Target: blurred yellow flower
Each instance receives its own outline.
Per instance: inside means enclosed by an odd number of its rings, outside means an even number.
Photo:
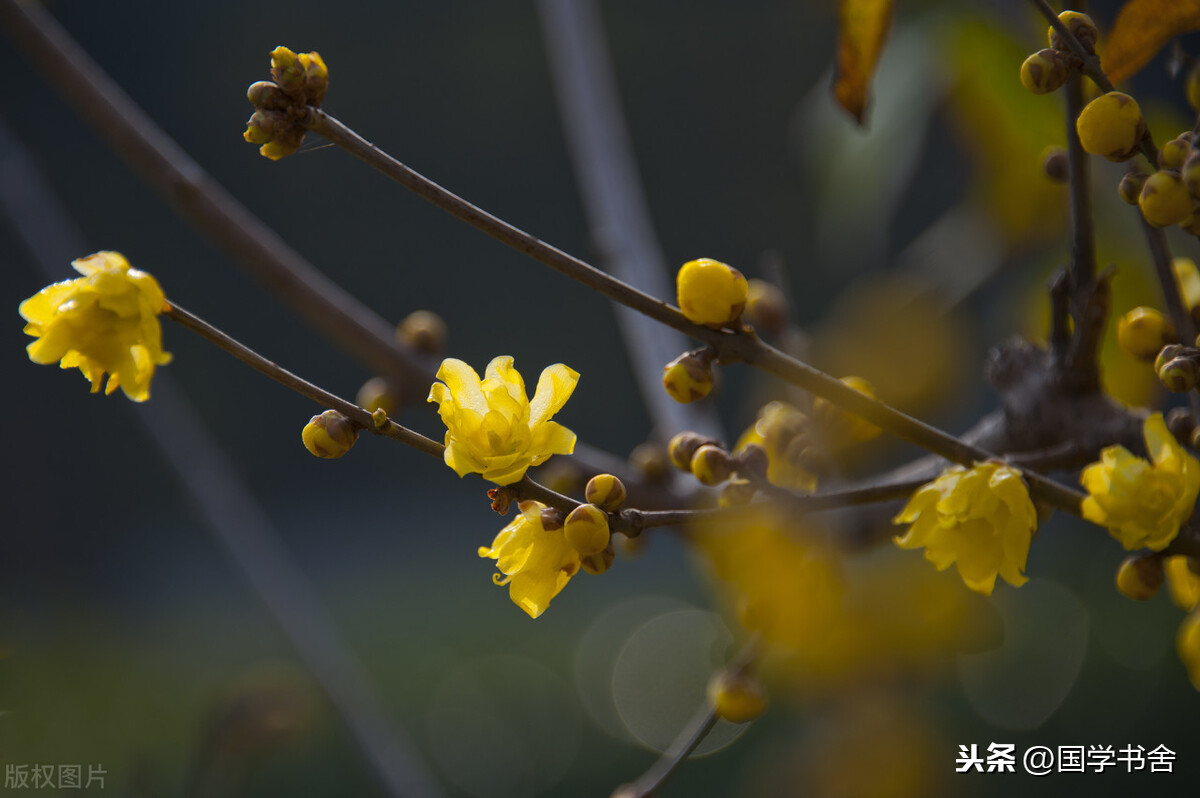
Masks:
[[[1121,445],[1111,446],[1101,451],[1101,460],[1086,467],[1079,480],[1089,494],[1082,504],[1083,518],[1105,527],[1128,550],[1144,548],[1160,551],[1174,539],[1180,527],[1192,514],[1200,488],[1200,462],[1184,450],[1167,428],[1162,415],[1157,412],[1146,419],[1143,430],[1146,447],[1152,462],[1135,456]]]
[[[490,548],[480,547],[478,551],[480,557],[496,559],[499,573],[493,575],[493,582],[498,585],[508,585],[511,600],[534,619],[541,615],[550,602],[579,570],[581,564],[578,552],[566,542],[561,523],[555,528],[546,530],[542,512],[546,506],[538,502],[529,501],[520,503],[520,514],[499,532]]]
[[[809,420],[801,410],[785,402],[772,400],[761,408],[753,425],[745,430],[737,442],[734,452],[739,452],[751,444],[761,445],[768,454],[767,480],[775,486],[812,493],[817,487],[817,476],[802,466],[803,453],[812,443],[808,434]]]
[[[448,429],[445,438],[445,462],[461,477],[468,473],[479,473],[486,479],[500,485],[509,485],[521,479],[529,467],[539,465],[554,454],[571,454],[577,437],[574,433],[550,419],[570,397],[578,381],[579,374],[561,363],[550,366],[542,371],[532,403],[527,397],[522,376],[512,367],[513,357],[500,355],[489,363],[483,381],[469,365],[457,359],[446,358],[437,372],[438,383],[433,384],[427,401],[439,403],[439,412]]]
[[[1003,464],[986,462],[969,469],[957,465],[947,469],[936,479],[917,490],[901,513],[892,520],[895,524],[911,523],[908,532],[893,539],[903,549],[925,547],[925,557],[941,571],[956,563],[960,575],[971,590],[991,595],[997,575],[1018,588],[1028,580],[1023,574],[1037,515],[1019,471]]]
[[[23,331],[38,338],[26,348],[29,356],[34,363],[49,364],[59,360],[63,369],[78,367],[91,382],[93,392],[99,391],[105,373],[109,374],[105,392],[111,395],[119,386],[130,399],[141,402],[149,398],[149,387],[156,366],[168,363],[172,356],[162,350],[161,328],[157,315],[166,309],[166,299],[157,281],[149,274],[132,268],[121,253],[103,251],[72,262],[73,266],[83,277],[52,284],[20,304],[19,312],[28,322]]]

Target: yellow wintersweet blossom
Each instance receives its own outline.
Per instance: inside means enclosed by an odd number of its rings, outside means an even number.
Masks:
[[[518,516],[501,530],[490,547],[480,547],[478,551],[480,557],[496,559],[500,573],[493,574],[493,582],[498,585],[508,585],[511,600],[533,618],[539,617],[551,601],[578,571],[581,565],[579,553],[566,542],[561,523],[554,529],[546,529],[542,512],[547,508],[543,504],[533,501],[520,502]]]
[[[803,467],[799,462],[805,449],[810,443],[805,435],[808,419],[802,411],[786,402],[772,400],[761,408],[753,425],[745,430],[737,442],[734,451],[740,451],[750,444],[762,445],[768,456],[767,480],[777,486],[799,491],[812,492],[817,488],[817,476]]]
[[[520,480],[530,466],[540,465],[553,454],[572,454],[576,440],[575,433],[549,419],[562,407],[573,392],[579,377],[578,373],[563,364],[549,366],[542,371],[532,403],[527,397],[522,377],[513,367],[513,357],[500,355],[489,362],[483,381],[466,362],[452,358],[444,359],[436,375],[441,382],[433,384],[427,401],[438,403],[440,415],[447,427],[444,460],[461,477],[468,473],[479,473],[486,479],[500,485],[508,485]]]
[[[1107,447],[1101,453],[1101,460],[1086,467],[1079,480],[1089,494],[1081,506],[1084,518],[1104,527],[1128,550],[1143,548],[1161,552],[1175,537],[1181,525],[1192,515],[1200,488],[1200,461],[1185,451],[1167,428],[1161,412],[1146,418],[1143,429],[1144,438],[1151,461],[1135,456],[1121,445]]]
[[[1023,574],[1037,518],[1028,490],[1018,470],[1000,463],[985,462],[968,469],[959,465],[948,468],[936,479],[917,490],[893,523],[912,525],[905,534],[894,538],[897,545],[905,549],[925,547],[925,557],[941,571],[956,563],[960,575],[970,589],[990,596],[998,575],[1017,588],[1028,580]]]
[[[49,364],[59,360],[63,369],[78,367],[91,382],[93,392],[99,391],[105,373],[109,374],[105,392],[111,395],[119,386],[130,399],[141,402],[149,398],[149,387],[156,366],[168,363],[172,356],[162,350],[161,328],[157,315],[166,309],[165,295],[156,280],[149,274],[132,268],[124,256],[117,252],[101,251],[71,263],[83,277],[52,284],[20,304],[19,312],[28,322],[23,331],[39,338],[27,347],[29,357],[34,363]]]
[[[898,675],[943,669],[959,646],[968,618],[967,594],[953,582],[897,552],[886,551],[847,562],[812,518],[790,518],[767,506],[755,505],[741,513],[690,526],[689,539],[723,589],[745,630],[759,634],[763,645],[758,668],[776,690],[801,696],[858,687],[867,682],[891,683]]]

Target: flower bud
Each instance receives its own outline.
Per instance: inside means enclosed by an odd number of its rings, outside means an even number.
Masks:
[[[615,557],[615,552],[614,547],[610,541],[610,544],[600,552],[594,554],[581,556],[581,565],[583,570],[592,575],[600,575],[606,572],[613,564]]]
[[[304,69],[304,93],[307,103],[315,107],[319,106],[325,95],[328,87],[328,70],[321,56],[316,51],[308,53],[300,53],[297,58]]]
[[[540,513],[540,519],[543,529],[547,531],[553,531],[563,529],[565,524],[563,512],[553,507],[544,507]],[[527,502],[521,502],[518,506],[524,513],[524,506]]]
[[[381,431],[386,428],[389,420],[387,412],[381,408],[376,408],[372,413],[372,423],[375,429]]]
[[[1162,557],[1157,555],[1134,554],[1126,557],[1119,567],[1116,576],[1116,586],[1120,593],[1133,600],[1147,600],[1156,595],[1164,580]]]
[[[741,724],[752,720],[762,715],[768,704],[765,692],[760,682],[752,676],[743,674],[735,674],[727,670],[721,670],[710,679],[707,689],[708,702],[718,716],[732,723]]]
[[[447,337],[447,326],[438,314],[427,310],[417,310],[405,317],[397,327],[396,338],[398,343],[432,355],[440,355],[444,350]]]
[[[734,460],[736,472],[741,476],[748,479],[760,479],[765,480],[770,465],[768,452],[762,445],[751,443],[745,445],[736,452]]]
[[[637,446],[630,452],[629,461],[631,468],[647,482],[653,484],[660,484],[669,478],[671,462],[666,451],[659,443],[645,442]]]
[[[713,259],[703,258],[686,262],[677,273],[677,299],[684,316],[694,323],[720,328],[736,320],[740,315],[748,299],[748,284],[744,276],[736,269]]]
[[[1124,174],[1118,185],[1118,193],[1121,199],[1128,204],[1133,205],[1137,205],[1140,194],[1147,178],[1146,174],[1136,171],[1131,171]]]
[[[1172,435],[1180,442],[1187,445],[1191,444],[1192,437],[1197,429],[1197,421],[1189,408],[1177,407],[1171,409],[1166,416],[1166,424]]]
[[[247,98],[255,107],[262,110],[283,111],[287,109],[292,102],[276,84],[268,81],[259,81],[250,85],[247,91]]]
[[[1086,14],[1080,12],[1067,10],[1062,12],[1057,16],[1067,29],[1079,42],[1087,52],[1094,53],[1099,36],[1099,31],[1093,20]],[[1048,39],[1050,46],[1056,50],[1064,52],[1071,52],[1070,48],[1055,28],[1051,26],[1048,30]]]
[[[1191,196],[1178,173],[1170,171],[1161,170],[1148,177],[1139,196],[1138,204],[1146,221],[1153,226],[1162,227],[1173,225],[1185,221],[1191,212],[1192,202]]]
[[[1194,358],[1187,356],[1182,356],[1166,361],[1157,372],[1159,379],[1168,390],[1177,393],[1186,392],[1195,387],[1200,380],[1200,371]]]
[[[582,555],[596,554],[604,550],[609,544],[610,536],[608,518],[604,511],[592,504],[582,504],[575,508],[566,518],[564,526],[564,534],[568,543]]]
[[[1043,171],[1050,180],[1055,183],[1066,184],[1069,180],[1069,158],[1065,150],[1060,147],[1052,146],[1043,149]]]
[[[1035,94],[1044,94],[1057,90],[1065,83],[1069,73],[1069,69],[1066,57],[1061,53],[1053,49],[1043,49],[1025,59],[1020,68],[1020,80],[1024,87]]]
[[[744,317],[752,326],[772,336],[778,336],[786,329],[788,314],[788,303],[782,292],[775,284],[759,279],[750,279],[748,283],[748,289]]]
[[[302,439],[306,448],[315,456],[327,459],[339,458],[347,453],[357,440],[358,430],[348,418],[339,412],[331,409],[312,417],[302,431]]]
[[[1190,194],[1195,198],[1200,198],[1200,149],[1194,149],[1185,161],[1181,170],[1181,177]]]
[[[683,471],[690,471],[692,457],[698,448],[705,444],[715,444],[716,441],[694,432],[686,431],[677,434],[669,441],[667,450],[671,463],[677,468]]]
[[[1093,100],[1082,110],[1076,121],[1076,128],[1083,149],[1090,153],[1103,156],[1112,161],[1123,161],[1133,157],[1146,130],[1145,123],[1137,102],[1129,95],[1119,92],[1108,92]]]
[[[1126,352],[1143,361],[1148,362],[1153,361],[1164,346],[1177,340],[1175,328],[1163,314],[1154,308],[1140,306],[1125,313],[1118,321],[1117,332],[1118,345]]]
[[[369,412],[373,412],[377,409],[382,409],[386,415],[393,415],[398,408],[398,400],[387,379],[377,376],[366,381],[360,388],[356,396],[356,404]]]
[[[1184,257],[1175,257],[1172,263],[1172,269],[1183,305],[1194,317],[1200,306],[1200,272],[1192,259]]]
[[[595,505],[608,512],[615,512],[622,507],[626,499],[626,488],[619,478],[611,474],[599,474],[590,479],[585,488],[585,497],[587,502]]]
[[[729,479],[732,474],[733,464],[727,452],[714,444],[705,444],[696,449],[690,462],[690,469],[695,478],[704,485],[713,486],[720,484]]]
[[[295,53],[286,47],[278,46],[271,53],[271,72],[274,83],[287,94],[295,96],[303,91],[306,79],[304,67]]]
[[[1178,344],[1168,344],[1160,351],[1155,360],[1154,368],[1156,372],[1161,370],[1167,362],[1188,353],[1188,348]]]
[[[669,395],[676,401],[682,403],[690,403],[706,397],[713,388],[713,376],[711,368],[712,359],[711,355],[705,354],[710,350],[701,350],[682,354],[663,368],[663,385]]]
[[[273,139],[265,144],[260,149],[260,154],[271,160],[279,160],[299,150],[302,145],[306,130],[294,124],[290,124],[282,130],[276,131]]]
[[[1191,151],[1191,141],[1180,137],[1169,141],[1163,144],[1158,153],[1158,165],[1160,169],[1180,170]]]
[[[276,136],[284,131],[290,124],[290,120],[284,112],[276,111],[256,110],[247,121],[247,128],[243,135],[245,141],[252,143],[265,144],[273,140]]]

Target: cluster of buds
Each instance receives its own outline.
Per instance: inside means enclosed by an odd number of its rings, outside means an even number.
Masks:
[[[1193,148],[1193,131],[1184,131],[1161,147],[1158,154],[1158,170],[1148,176],[1134,169],[1124,175],[1118,185],[1118,194],[1124,202],[1138,205],[1146,222],[1158,227],[1177,225],[1192,235],[1200,234],[1200,150]]]
[[[308,107],[319,107],[328,88],[328,71],[320,55],[315,52],[298,54],[281,45],[271,52],[271,81],[259,81],[248,87],[247,98],[257,109],[248,121],[244,137],[246,141],[261,145],[259,153],[272,160],[278,160],[297,151],[302,144],[307,129],[305,123],[309,116]]]
[[[720,506],[737,506],[747,504],[752,500],[760,485],[766,481],[769,464],[768,454],[760,444],[747,444],[732,454],[718,442],[693,432],[682,432],[672,438],[668,446],[668,453],[674,467],[693,475],[701,484],[714,487],[723,485],[719,498]]]
[[[1164,347],[1159,353],[1155,361],[1154,368],[1159,380],[1170,391],[1177,393],[1190,391],[1200,383],[1200,349],[1176,344],[1171,344]]]
[[[1048,46],[1029,56],[1021,65],[1020,77],[1022,83],[1031,93],[1042,94],[1052,92],[1064,85],[1071,70],[1077,63],[1077,56],[1054,27],[1048,29]],[[1085,14],[1073,11],[1063,11],[1058,18],[1089,54],[1094,54],[1099,32],[1093,20]]]
[[[585,572],[597,575],[606,572],[612,565],[615,555],[609,521],[609,515],[620,510],[626,500],[626,490],[620,479],[611,474],[601,474],[593,477],[585,487],[585,503],[578,506],[561,521],[565,540],[579,554],[581,566]],[[543,512],[543,524],[547,512],[558,513],[549,509]]]

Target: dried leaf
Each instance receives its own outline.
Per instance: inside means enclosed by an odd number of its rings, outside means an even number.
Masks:
[[[839,24],[835,76],[833,90],[835,98],[840,105],[855,117],[860,126],[864,123],[868,88],[891,25],[893,0],[839,0]]]
[[[1115,83],[1129,78],[1146,65],[1171,38],[1200,28],[1200,0],[1128,0],[1121,9],[1106,42],[1102,58],[1103,69],[1110,80]]]

